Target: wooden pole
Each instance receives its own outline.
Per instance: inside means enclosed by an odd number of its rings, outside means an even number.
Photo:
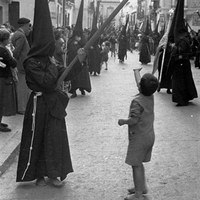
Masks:
[[[167,38],[166,46],[165,46],[162,58],[161,69],[160,70],[159,83],[161,83],[162,73],[163,73],[164,61],[167,47],[168,43],[168,39]],[[171,13],[170,12],[170,16],[167,29],[167,34],[169,34],[170,29],[172,22],[173,14]]]
[[[98,39],[103,32],[105,28],[109,25],[112,20],[118,13],[129,0],[123,0],[116,8],[109,17],[103,24],[96,32],[86,44],[83,48],[86,50],[92,46],[94,42]],[[77,62],[78,58],[78,56],[76,56],[67,67],[63,73],[59,78],[57,82],[57,88],[59,88],[61,84],[64,80],[72,68],[75,63]]]
[[[196,12],[200,18],[200,14],[198,10]]]

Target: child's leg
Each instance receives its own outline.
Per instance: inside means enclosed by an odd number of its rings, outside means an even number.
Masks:
[[[109,69],[107,67],[107,65],[108,65],[106,61],[105,63],[106,67],[105,70]]]
[[[145,172],[143,164],[142,164],[138,166],[134,166],[132,167],[133,171],[133,179],[135,187],[135,196],[139,197],[143,195],[142,194],[146,191],[147,191],[145,176]]]

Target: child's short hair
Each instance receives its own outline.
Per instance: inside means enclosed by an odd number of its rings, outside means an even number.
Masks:
[[[147,73],[143,75],[140,81],[140,90],[142,94],[146,96],[150,96],[157,90],[158,86],[158,79],[156,77],[149,73]]]

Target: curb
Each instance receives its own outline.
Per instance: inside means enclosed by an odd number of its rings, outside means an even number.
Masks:
[[[14,161],[19,152],[20,145],[19,134],[20,131],[16,131],[9,139],[5,144],[1,150],[0,161],[0,177],[1,177]]]

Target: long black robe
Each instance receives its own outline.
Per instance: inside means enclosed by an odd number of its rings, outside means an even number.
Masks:
[[[188,101],[193,100],[191,99],[197,98],[197,91],[194,82],[191,70],[191,66],[190,61],[189,59],[179,59],[174,62],[174,71],[172,77],[172,101],[177,103],[181,105],[187,105]]]
[[[26,76],[27,86],[33,91],[30,96],[26,109],[23,125],[21,142],[17,173],[16,182],[31,181],[44,176],[51,178],[60,177],[61,181],[65,179],[68,173],[73,172],[69,146],[65,118],[66,114],[65,110],[68,103],[68,96],[61,91],[55,89],[57,79],[63,71],[65,67],[56,66],[43,57],[43,58],[28,58],[24,64]],[[37,97],[37,105],[35,119],[35,127],[32,132],[33,120],[33,105],[35,92],[42,92],[42,95]],[[78,73],[81,69],[76,67],[68,74],[67,80],[70,80],[73,74]],[[32,151],[30,150],[31,146],[31,140],[33,139]],[[30,161],[28,160],[30,155]],[[29,161],[30,165],[27,165]]]
[[[140,43],[140,47],[139,60],[142,64],[149,64],[147,63],[151,62],[150,47],[149,40],[147,36],[143,36]]]
[[[78,74],[74,74],[73,78],[71,81],[71,88],[69,92],[72,93],[76,91],[78,89],[82,90],[86,90],[87,92],[91,92],[91,85],[89,73],[88,68],[86,64],[86,62],[80,63],[78,60],[75,64],[75,66],[81,66],[82,68],[81,72],[77,75]],[[69,65],[70,63],[74,58],[77,54],[78,49],[81,48],[82,48],[83,45],[79,42],[75,41],[74,38],[71,38],[68,42],[68,57],[67,64]]]
[[[119,60],[124,62],[125,55],[126,57],[127,55],[127,37],[123,35],[122,34],[119,38],[119,43],[118,54],[118,58]]]
[[[89,49],[88,52],[88,61],[89,71],[92,75],[93,71],[95,75],[96,73],[100,74],[101,66],[101,50],[98,45],[97,43],[96,45],[92,46],[93,47]]]

